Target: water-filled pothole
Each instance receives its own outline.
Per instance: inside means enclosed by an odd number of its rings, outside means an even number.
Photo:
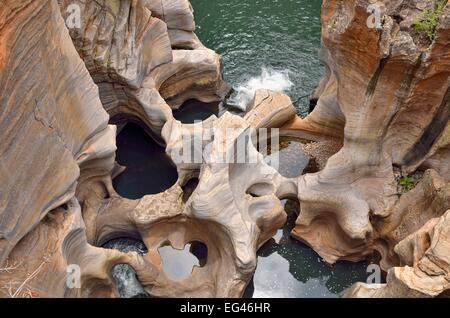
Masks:
[[[207,246],[203,243],[199,241],[192,241],[185,245],[184,249],[180,250],[173,248],[169,242],[167,242],[160,247],[158,249],[162,262],[163,269],[168,278],[174,281],[180,281],[189,277],[195,267],[202,267],[206,265],[208,252],[207,250]]]
[[[144,298],[149,297],[136,277],[136,273],[130,265],[126,264],[118,264],[112,268],[112,276],[117,289],[121,298]],[[115,249],[125,253],[132,252],[136,252],[142,255],[147,254],[147,249],[144,243],[139,240],[131,238],[118,238],[109,241],[103,245],[103,248]]]
[[[132,123],[128,123],[117,136],[117,148],[116,159],[119,164],[126,167],[125,171],[113,179],[113,185],[116,191],[122,196],[131,199],[137,199],[141,198],[145,195],[161,193],[173,186],[176,182],[178,178],[177,170],[170,157],[166,154],[165,149],[157,144],[139,125]]]
[[[197,100],[187,100],[179,109],[173,110],[174,118],[186,124],[191,124],[197,121],[202,121],[207,119],[213,115],[218,116],[220,115],[220,102],[204,103]]]
[[[244,297],[300,298],[339,297],[354,283],[360,281],[365,282],[369,274],[366,273],[368,262],[357,263],[339,262],[332,266],[327,264],[309,247],[291,237],[290,233],[294,226],[299,212],[299,205],[297,201],[284,200],[283,203],[288,214],[288,220],[285,226],[269,241],[258,251],[258,265],[252,281],[245,291]]]
[[[289,178],[294,178],[307,173],[314,173],[320,170],[315,159],[306,154],[303,147],[307,142],[297,139],[281,137],[278,149],[273,149],[269,141],[267,149],[259,149],[265,155],[265,159],[269,162],[270,165],[277,169],[282,176]],[[273,160],[276,156],[278,160]]]

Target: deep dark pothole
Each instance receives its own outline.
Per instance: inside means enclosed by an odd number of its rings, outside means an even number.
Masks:
[[[206,245],[199,241],[191,241],[185,245],[184,250],[178,250],[172,247],[169,242],[167,242],[157,249],[159,253],[162,261],[163,269],[168,278],[174,281],[181,281],[189,277],[195,267],[202,267],[206,265],[208,254],[208,250]]]
[[[123,197],[131,199],[139,199],[146,195],[161,193],[173,186],[178,179],[178,175],[176,167],[170,158],[166,153],[164,148],[157,144],[139,125],[132,123],[128,123],[117,136],[117,146],[116,159],[119,164],[126,167],[126,170],[115,178],[113,182],[114,189]]]
[[[187,181],[185,185],[182,187],[183,191],[183,196],[182,200],[185,204],[187,202],[193,193],[196,189],[199,183],[199,179],[197,178],[191,178],[191,179]]]
[[[186,124],[191,124],[197,121],[202,121],[207,119],[213,115],[219,117],[220,107],[219,108],[220,103],[218,102],[207,103],[201,102],[197,100],[192,99],[185,102],[180,108],[173,111],[174,118]]]

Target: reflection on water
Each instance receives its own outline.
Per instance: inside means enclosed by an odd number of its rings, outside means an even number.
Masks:
[[[121,298],[144,298],[148,297],[144,289],[136,277],[136,273],[130,265],[124,264],[115,265],[112,271],[112,275],[118,291]],[[136,252],[143,256],[147,252],[147,248],[143,242],[135,239],[127,238],[119,238],[110,241],[103,245],[104,248],[115,249],[125,253],[132,252]]]
[[[205,103],[195,100],[187,100],[178,110],[173,110],[173,114],[175,118],[183,123],[187,124],[191,124],[197,121],[202,121],[207,119],[213,115],[218,116],[220,111],[218,102],[209,103]]]
[[[277,235],[264,245],[258,252],[258,265],[253,280],[248,286],[244,296],[248,298],[254,297],[295,298],[338,297],[355,282],[361,281],[365,282],[368,275],[366,271],[368,263],[364,262],[359,263],[341,262],[331,266],[323,262],[319,256],[310,248],[298,241],[290,237],[290,233],[295,225],[295,221],[299,212],[298,203],[284,200],[285,208],[288,213],[288,221],[284,228],[278,231]]]
[[[303,142],[300,140],[289,138],[280,138],[279,151],[274,152],[270,146],[267,152],[266,160],[268,160],[269,164],[278,170],[281,175],[288,178],[294,178],[307,173],[313,173],[319,170],[318,166],[314,158],[310,158],[303,150]],[[278,156],[280,162],[275,166],[273,165],[274,161],[273,160],[274,156]]]
[[[183,250],[179,250],[175,249],[168,243],[158,248],[158,251],[162,260],[163,270],[170,279],[174,281],[181,281],[189,276],[195,266],[202,267],[206,264],[207,258],[207,248],[205,244],[196,241],[186,244]]]
[[[140,126],[129,122],[117,136],[117,146],[116,159],[119,164],[126,167],[126,170],[113,180],[113,185],[116,191],[122,196],[131,199],[138,199],[148,194],[155,194],[163,192],[175,184],[178,178],[176,167],[166,153],[164,148],[160,146],[150,137],[145,132]]]

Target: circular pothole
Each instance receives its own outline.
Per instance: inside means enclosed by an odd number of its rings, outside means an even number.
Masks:
[[[135,270],[129,264],[119,264],[112,268],[112,276],[118,292],[121,298],[146,298],[150,296],[145,291],[138,279]],[[115,249],[125,253],[132,252],[136,252],[142,255],[147,254],[147,249],[144,243],[140,240],[132,238],[116,238],[105,243],[102,247],[109,249]]]
[[[113,181],[114,189],[122,196],[129,199],[139,199],[146,195],[161,193],[173,186],[176,182],[178,178],[177,169],[170,157],[166,154],[165,149],[156,143],[139,125],[132,123],[128,123],[117,136],[117,148],[116,159],[119,164],[126,167],[125,171],[116,177]]]

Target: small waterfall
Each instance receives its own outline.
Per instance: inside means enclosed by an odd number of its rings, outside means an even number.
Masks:
[[[242,111],[246,111],[249,104],[253,99],[257,90],[260,89],[266,89],[278,92],[283,92],[288,90],[295,84],[289,79],[289,70],[276,70],[263,67],[260,75],[253,77],[242,83],[234,87],[234,92],[227,102],[228,105],[241,109]]]

